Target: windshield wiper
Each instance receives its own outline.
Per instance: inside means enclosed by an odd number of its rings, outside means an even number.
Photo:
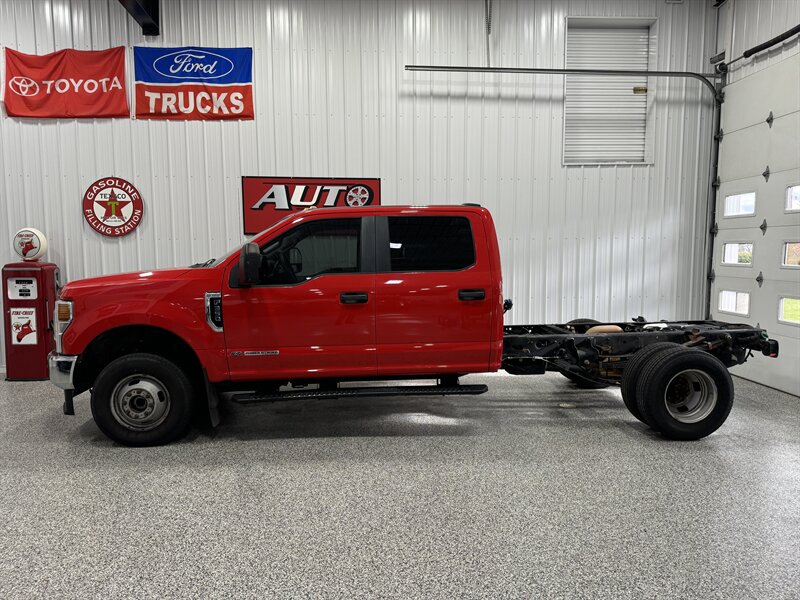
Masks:
[[[190,265],[190,268],[202,268],[208,266],[213,263],[216,259],[212,258],[202,263],[197,263]]]

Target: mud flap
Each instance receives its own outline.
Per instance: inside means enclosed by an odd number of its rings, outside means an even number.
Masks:
[[[216,390],[209,380],[205,369],[203,369],[203,374],[209,413],[209,420],[212,427],[216,427],[220,424],[219,405],[219,396]]]
[[[73,399],[75,394],[75,390],[64,390],[63,415],[75,415]]]

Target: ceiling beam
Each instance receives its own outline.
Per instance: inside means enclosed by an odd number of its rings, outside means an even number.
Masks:
[[[142,28],[143,35],[150,36],[156,36],[160,35],[159,5],[159,0],[119,0],[120,4],[124,7],[133,18]]]

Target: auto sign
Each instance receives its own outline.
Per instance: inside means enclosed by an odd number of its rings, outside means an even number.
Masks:
[[[292,212],[312,207],[326,207],[341,206],[354,208],[381,204],[380,178],[313,178],[291,177],[242,177],[244,233],[248,235],[260,232]]]

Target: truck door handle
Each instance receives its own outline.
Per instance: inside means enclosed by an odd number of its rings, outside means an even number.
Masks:
[[[458,299],[462,301],[466,301],[485,300],[485,289],[463,289],[458,291]]]
[[[351,304],[368,303],[368,296],[367,292],[341,292],[340,295],[340,304]]]

